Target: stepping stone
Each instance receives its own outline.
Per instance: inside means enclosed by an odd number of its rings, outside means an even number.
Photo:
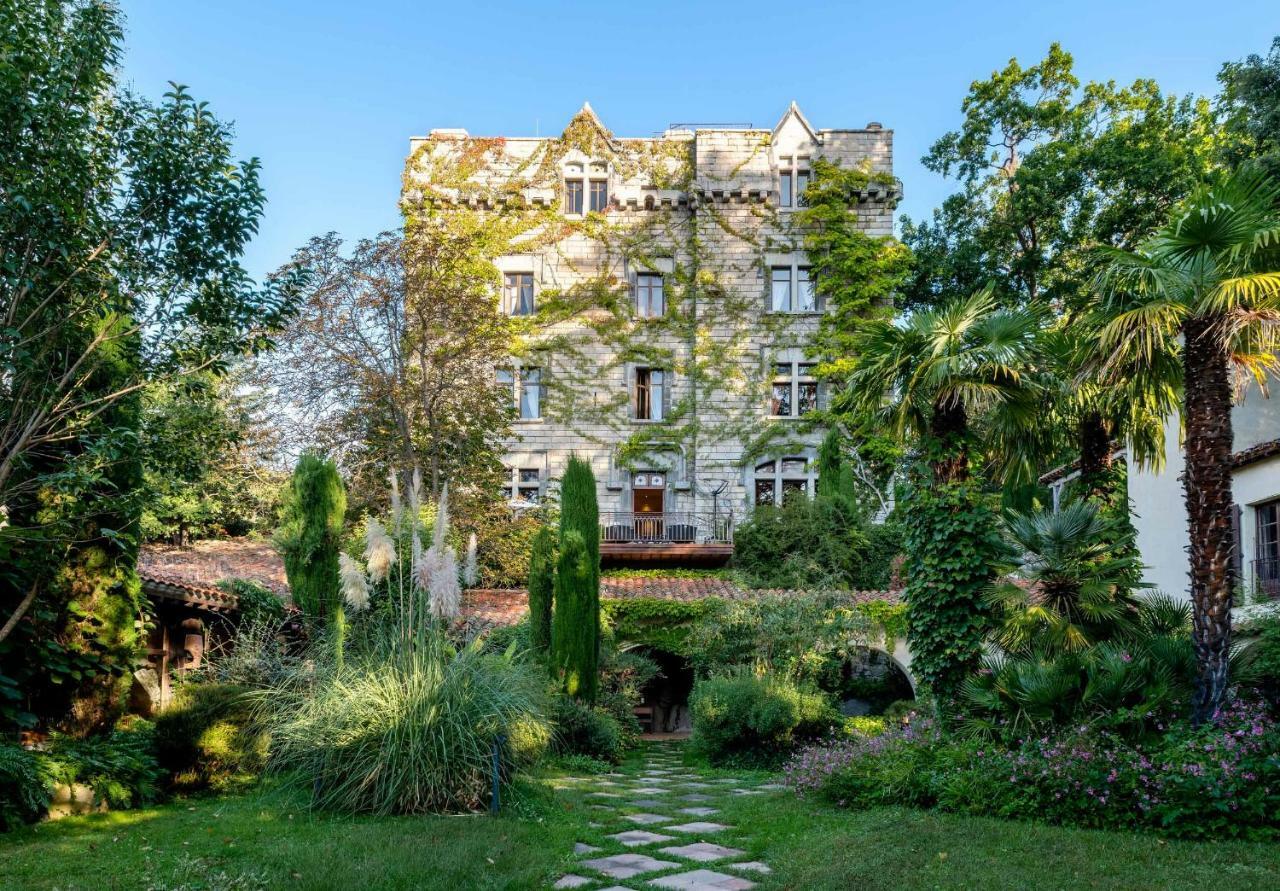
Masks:
[[[614,879],[627,879],[643,873],[678,866],[677,862],[663,861],[641,854],[625,853],[583,862],[583,865]]]
[[[679,809],[679,813],[702,817],[712,815],[718,813],[718,809],[709,807],[690,807]]]
[[[659,834],[644,830],[629,830],[607,836],[628,847],[632,847],[674,840],[673,837]],[[625,878],[625,876],[614,876],[618,878]]]
[[[755,872],[762,874],[768,874],[772,873],[772,869],[764,863],[759,861],[748,861],[744,862],[731,864],[725,864],[730,868]]]
[[[593,879],[572,874],[567,874],[554,883],[552,887],[556,889],[575,888],[593,884]]]
[[[736,788],[731,790],[732,794],[741,796],[750,795],[755,795],[766,794],[758,789],[746,789]]]
[[[642,825],[650,825],[660,823],[671,822],[673,818],[662,815],[650,813],[639,813],[624,815],[623,819]]]
[[[619,798],[624,797],[617,793],[596,791],[588,794],[587,797],[610,798]]]
[[[643,787],[633,787],[632,792],[640,794],[668,794],[671,790],[655,786],[645,786]],[[599,795],[611,794],[609,793],[593,793]],[[620,797],[614,795],[611,797]]]
[[[593,782],[596,786],[605,787],[615,787],[619,785],[618,783],[608,780],[597,780]]]
[[[630,889],[625,886],[618,885],[614,885],[600,890],[601,891],[633,891]]]
[[[697,843],[660,849],[661,853],[667,854],[701,862],[709,862],[730,857],[736,857],[746,853],[741,850],[705,842],[697,842]]]
[[[693,802],[704,802],[712,800],[712,796],[699,793],[692,793],[680,796],[681,800]]]
[[[577,855],[581,855],[598,852],[601,848],[589,844],[578,842],[580,843],[575,843],[574,852]]]
[[[589,805],[590,809],[602,811],[613,811],[615,808],[605,805],[596,804],[594,805]]]
[[[781,783],[769,783],[758,786],[757,788],[761,790],[785,790],[787,786]]]
[[[676,831],[688,833],[717,832],[732,828],[726,825],[713,822],[697,821],[688,823],[669,826],[665,828],[669,831]]]
[[[713,788],[711,784],[700,782],[687,782],[682,784],[683,788],[694,789],[704,789]]]
[[[653,799],[645,799],[631,802],[631,806],[643,809],[654,808],[662,808],[670,805],[670,801],[665,801]]]
[[[742,891],[755,887],[755,883],[748,880],[707,869],[699,869],[694,871],[666,876],[647,882],[652,886],[683,891]]]

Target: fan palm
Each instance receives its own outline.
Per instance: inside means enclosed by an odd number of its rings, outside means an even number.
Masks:
[[[1177,216],[1135,252],[1111,250],[1098,282],[1106,321],[1099,328],[1097,362],[1102,374],[1118,381],[1138,373],[1153,376],[1173,363],[1182,373],[1186,468],[1184,488],[1188,517],[1193,636],[1199,671],[1192,713],[1198,721],[1210,717],[1220,705],[1227,686],[1230,645],[1231,569],[1233,552],[1231,472],[1233,384],[1240,389],[1252,377],[1261,385],[1280,366],[1276,354],[1280,335],[1280,185],[1247,167],[1191,195]]]
[[[1005,652],[1020,653],[1035,651],[1051,654],[1081,651],[1100,642],[1127,633],[1136,621],[1137,609],[1129,590],[1136,586],[1142,567],[1134,557],[1117,553],[1112,546],[1114,521],[1102,517],[1094,504],[1082,501],[1066,504],[1058,512],[1006,513],[1006,534],[1016,561],[1003,567],[1003,578],[989,591],[988,600],[998,621],[994,640]]]
[[[896,322],[876,318],[862,323],[852,342],[857,360],[841,405],[900,439],[920,442],[931,464],[935,484],[960,481],[968,477],[973,422],[977,416],[986,416],[997,430],[1025,430],[1032,426],[1039,404],[1040,387],[1029,370],[1035,367],[1042,313],[1034,308],[998,309],[990,287],[938,308],[917,313]]]

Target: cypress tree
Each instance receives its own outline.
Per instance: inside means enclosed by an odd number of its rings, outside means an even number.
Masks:
[[[594,702],[598,691],[598,599],[594,585],[590,559],[583,537],[577,530],[567,530],[562,539],[558,564],[554,582],[555,602],[553,625],[553,664],[568,694],[587,703]]]
[[[528,602],[530,614],[530,643],[535,655],[546,656],[551,644],[552,634],[552,600],[554,592],[554,538],[550,527],[542,526],[533,539],[528,582]]]
[[[335,464],[312,453],[304,453],[285,489],[283,500],[283,521],[275,539],[284,559],[286,573],[294,601],[309,619],[323,621],[340,618],[337,614],[341,607],[339,572],[340,543],[346,504],[345,490]]]
[[[600,554],[599,516],[595,478],[589,464],[576,456],[571,456],[561,483],[560,537],[562,546],[566,533],[571,530],[577,531],[582,536],[594,586],[598,589]]]

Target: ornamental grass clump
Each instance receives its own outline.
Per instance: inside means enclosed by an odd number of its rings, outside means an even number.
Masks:
[[[492,752],[497,745],[501,778],[506,781],[518,765],[534,760],[550,740],[550,728],[543,715],[544,682],[541,673],[506,656],[483,652],[479,640],[457,652],[442,632],[428,627],[407,646],[396,632],[381,636],[364,652],[349,655],[342,664],[319,665],[271,691],[272,767],[311,795],[314,808],[349,813],[394,814],[473,811],[486,804],[492,778]]]

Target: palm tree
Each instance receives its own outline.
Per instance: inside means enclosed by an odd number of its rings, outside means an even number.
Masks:
[[[1141,565],[1135,556],[1115,553],[1112,544],[1115,522],[1102,516],[1097,505],[1088,500],[1068,503],[1056,512],[1006,513],[1005,530],[1013,560],[1001,568],[1003,577],[987,595],[998,622],[993,641],[1007,653],[1026,653],[1033,649],[1054,654],[1080,651],[1133,629],[1138,607],[1130,592],[1140,585]]]
[[[1039,354],[1037,334],[1043,314],[1035,308],[999,309],[989,287],[933,310],[919,312],[897,322],[880,319],[865,320],[851,343],[857,359],[840,405],[889,432],[899,440],[919,443],[931,465],[935,485],[966,480],[969,473],[973,421],[982,415],[993,430],[1014,431],[1031,429],[1039,408],[1041,388],[1034,373]]]
[[[1211,717],[1221,704],[1228,681],[1233,552],[1231,469],[1233,388],[1252,378],[1261,383],[1280,366],[1275,353],[1280,341],[1280,185],[1254,170],[1243,168],[1216,185],[1202,187],[1187,199],[1179,214],[1135,252],[1110,250],[1098,283],[1108,321],[1099,329],[1097,362],[1104,375],[1120,380],[1135,369],[1149,373],[1172,362],[1181,367],[1186,461],[1184,488],[1188,517],[1193,636],[1199,671],[1192,716],[1199,722]]]

